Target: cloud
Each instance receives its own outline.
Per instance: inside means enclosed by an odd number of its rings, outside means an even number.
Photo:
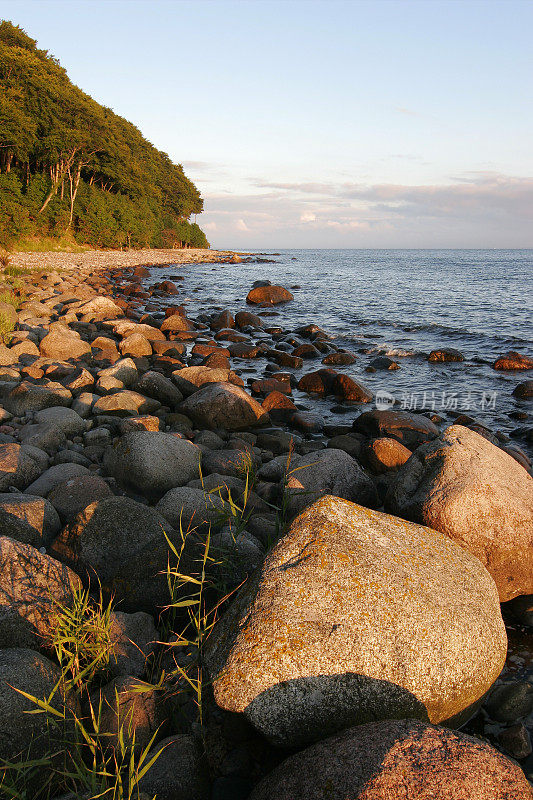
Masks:
[[[206,194],[204,220],[209,224],[214,224],[225,245],[232,246],[232,237],[237,236],[234,246],[247,247],[289,246],[388,247],[533,247],[533,177],[517,177],[495,172],[470,172],[440,183],[407,185],[393,183],[325,182],[295,182],[251,180],[252,192],[240,194]]]

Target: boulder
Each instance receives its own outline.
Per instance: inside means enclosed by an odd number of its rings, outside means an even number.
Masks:
[[[83,341],[79,335],[69,328],[63,326],[61,330],[57,328],[46,335],[40,342],[40,353],[43,357],[62,360],[76,359],[88,359],[91,355],[91,347],[87,342]]]
[[[92,412],[97,415],[126,416],[135,416],[141,414],[150,414],[159,408],[161,404],[158,400],[148,398],[141,394],[135,391],[125,389],[99,398],[94,404],[92,408]]]
[[[76,476],[56,485],[48,495],[48,500],[59,516],[64,524],[69,522],[89,505],[97,501],[113,496],[113,493],[106,482],[98,475],[89,474]]]
[[[160,496],[172,488],[184,485],[199,475],[201,451],[189,441],[171,433],[147,431],[133,431],[122,436],[116,444],[106,450],[104,457],[104,466],[110,475],[113,475],[122,486],[131,488],[148,496]]]
[[[152,616],[144,612],[129,614],[119,611],[112,611],[110,615],[110,625],[109,629],[110,643],[110,653],[109,668],[114,676],[125,675],[140,677],[144,672],[147,659],[155,650],[159,636]]]
[[[134,748],[139,751],[145,750],[154,736],[155,740],[164,733],[164,728],[168,723],[168,713],[161,693],[140,681],[134,676],[119,676],[95,693],[94,704],[97,709],[101,705],[101,711],[99,719],[99,730],[115,748],[119,750],[119,741],[123,740],[127,748]]]
[[[69,438],[83,434],[86,430],[88,424],[72,408],[58,407],[49,407],[37,412],[34,416],[34,424],[26,425],[21,429],[20,438],[23,443],[32,445],[48,452],[54,452]]]
[[[391,437],[401,442],[407,447],[411,449],[438,436],[439,431],[436,425],[426,416],[406,411],[388,410],[374,410],[363,413],[353,421],[354,430],[372,438]]]
[[[312,746],[286,760],[258,784],[249,796],[249,800],[383,800],[487,800],[531,800],[533,793],[520,767],[485,742],[462,733],[412,720],[390,720],[371,723],[352,728]]]
[[[321,451],[309,453],[300,460],[296,469],[291,473],[290,469],[287,481],[288,495],[288,511],[290,517],[295,515],[324,495],[331,495],[353,501],[369,507],[377,507],[378,500],[374,482],[361,466],[343,450],[328,448]]]
[[[417,449],[397,474],[386,498],[386,509],[408,519],[422,523],[442,532],[480,559],[495,580],[502,602],[519,595],[533,593],[533,479],[515,459],[474,431],[458,425],[450,426],[438,439]]]
[[[122,315],[122,310],[111,298],[103,296],[97,296],[91,300],[81,304],[77,309],[77,313],[82,316],[89,317],[96,317],[100,319],[106,318],[113,319]]]
[[[395,439],[384,437],[370,441],[365,449],[366,463],[373,472],[379,474],[398,469],[407,461],[412,454],[410,450]]]
[[[42,473],[39,478],[29,485],[25,491],[25,494],[46,497],[56,486],[79,476],[90,476],[92,473],[84,466],[80,464],[67,462],[54,465]]]
[[[182,394],[172,381],[155,371],[146,371],[136,386],[137,391],[144,395],[158,400],[160,403],[173,409],[184,399]]]
[[[524,400],[533,399],[533,380],[529,380],[521,383],[516,386],[512,393],[512,395],[518,399]]]
[[[82,511],[62,532],[53,543],[52,550],[53,554],[76,569],[83,578],[96,583],[100,582],[120,602],[120,610],[152,612],[159,609],[169,601],[166,571],[169,554],[165,534],[174,540],[176,536],[170,524],[156,510],[125,497],[112,497],[92,504]]]
[[[46,757],[64,740],[65,732],[61,725],[51,728],[46,714],[27,713],[37,708],[36,704],[15,690],[16,688],[41,700],[49,698],[51,707],[61,713],[67,709],[76,710],[76,704],[73,698],[60,689],[53,691],[60,678],[59,668],[43,655],[23,647],[0,649],[0,717],[2,721],[0,728],[0,759],[16,762],[22,759]],[[68,732],[73,736],[72,726]]]
[[[4,492],[11,487],[18,489],[24,489],[39,477],[42,471],[42,465],[35,457],[30,447],[13,443],[7,443],[5,444],[0,444],[0,491]]]
[[[33,384],[28,381],[23,381],[14,387],[5,398],[4,403],[6,409],[16,416],[24,416],[27,412],[36,411],[50,407],[57,406],[70,406],[72,401],[72,394],[70,390],[60,384],[51,381],[44,385]]]
[[[293,295],[286,288],[276,285],[270,285],[266,286],[259,286],[250,290],[245,301],[249,304],[263,304],[274,305],[287,302],[294,299]]]
[[[120,343],[120,351],[123,356],[137,357],[150,356],[152,355],[152,346],[145,337],[138,333],[133,333]]]
[[[216,382],[204,387],[189,397],[181,406],[181,410],[194,421],[197,426],[213,429],[224,428],[228,430],[243,430],[268,422],[268,416],[262,406],[241,388],[231,384]]]
[[[494,362],[493,367],[496,370],[526,370],[533,369],[533,358],[524,355],[514,351],[509,351],[508,353],[500,357]]]
[[[3,647],[28,647],[39,649],[49,641],[57,613],[57,604],[68,605],[72,597],[72,592],[81,585],[79,578],[69,568],[31,546],[2,535],[0,541],[0,641]]]
[[[452,348],[441,348],[431,351],[427,361],[434,363],[439,362],[460,362],[464,361],[464,355],[459,351]]]
[[[41,497],[8,492],[0,494],[0,510],[3,514],[1,527],[3,534],[36,546],[47,546],[52,539],[59,531],[61,524],[57,512],[51,503]],[[29,527],[29,538],[22,539],[14,533],[12,526],[16,519]]]
[[[208,771],[204,759],[201,748],[198,743],[191,735],[174,735],[161,741],[147,756],[147,762],[157,753],[159,753],[157,760],[139,782],[139,789],[145,793],[150,798],[155,797],[159,800],[208,800],[211,796],[209,789]]]
[[[495,584],[479,560],[436,531],[336,498],[324,497],[299,516],[269,554],[255,576],[244,586],[210,636],[206,657],[217,704],[225,710],[244,714],[256,729],[276,745],[298,747],[352,725],[379,719],[410,717],[437,722],[461,723],[490,688],[505,663],[507,641]]]
[[[179,314],[173,314],[165,319],[161,326],[161,332],[183,332],[192,330],[193,326],[191,322],[183,316]]]
[[[211,493],[200,488],[194,488],[187,486],[172,489],[163,496],[156,506],[156,510],[169,522],[174,529],[186,531],[195,529],[206,531],[211,528],[221,527],[231,513],[229,506],[224,502],[216,492]]]

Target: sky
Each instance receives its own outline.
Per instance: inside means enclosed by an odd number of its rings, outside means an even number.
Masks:
[[[19,25],[65,67],[72,81],[98,101],[136,124],[147,138],[182,166],[203,194],[205,211],[197,219],[214,248],[269,249],[296,247],[533,247],[533,0],[212,0],[0,0],[0,17]]]

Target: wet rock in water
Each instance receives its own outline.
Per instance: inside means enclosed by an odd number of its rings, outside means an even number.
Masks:
[[[238,327],[241,329],[248,327],[250,327],[260,331],[263,327],[263,322],[259,316],[247,311],[239,311],[235,316],[235,321]]]
[[[280,391],[275,390],[268,393],[262,403],[263,410],[268,413],[273,421],[283,421],[291,417],[296,411],[296,407],[293,401]]]
[[[307,343],[299,346],[294,349],[292,354],[305,360],[319,358],[321,354],[319,350],[311,344]]]
[[[354,429],[372,438],[391,437],[403,443],[406,447],[413,448],[438,436],[439,430],[435,424],[426,416],[405,411],[387,410],[380,410],[376,409],[362,414],[354,420],[353,425]]]
[[[210,325],[211,330],[215,330],[216,331],[224,329],[231,329],[235,328],[235,320],[232,314],[228,310],[224,310],[218,315],[213,319]]]
[[[512,395],[517,398],[523,400],[533,399],[533,380],[528,380],[517,385],[513,391]]]
[[[374,473],[379,474],[398,469],[408,460],[412,453],[411,451],[395,439],[383,437],[370,441],[364,451],[367,464]]]
[[[346,352],[336,352],[326,355],[322,360],[322,364],[329,366],[347,366],[352,364],[356,362],[356,357],[354,354]]]
[[[104,457],[104,467],[122,486],[131,488],[149,497],[160,496],[172,488],[184,485],[199,475],[201,452],[194,444],[171,433],[144,431],[133,431],[122,436],[116,444],[106,450]]]
[[[464,361],[464,355],[459,351],[452,348],[442,348],[431,351],[428,360],[430,362],[460,362]]]
[[[386,356],[380,356],[375,358],[370,362],[370,366],[375,370],[387,370],[392,371],[400,369],[400,365],[392,359]]]
[[[144,672],[147,659],[155,650],[159,635],[152,616],[144,612],[129,614],[119,611],[113,611],[110,615],[110,633],[109,668],[114,676],[125,675],[140,677]]]
[[[377,495],[374,482],[359,464],[344,451],[327,448],[321,451],[308,454],[299,461],[297,470],[288,478],[288,515],[293,516],[326,494],[356,502],[374,508],[377,504]]]
[[[242,430],[268,422],[268,415],[261,405],[241,388],[231,384],[218,382],[208,384],[190,396],[181,406],[181,410],[194,421],[197,426],[211,429]]]
[[[331,369],[321,369],[302,376],[298,383],[298,389],[304,392],[317,394],[323,396],[332,393],[333,382],[338,373]]]
[[[54,628],[57,611],[56,603],[68,606],[72,598],[73,591],[80,586],[80,579],[69,568],[28,544],[16,541],[6,536],[0,536],[0,640],[3,647],[28,647],[39,649],[49,643]]]
[[[287,302],[294,299],[293,295],[286,289],[277,285],[267,285],[263,286],[258,286],[250,290],[245,301],[250,304],[263,304],[274,305]]]
[[[500,672],[506,657],[507,641],[494,582],[479,561],[439,532],[336,498],[324,497],[300,515],[270,553],[254,578],[240,591],[208,640],[207,661],[216,701],[222,709],[243,714],[272,744],[297,747],[349,726],[380,718],[411,717],[433,721],[461,720],[484,695]]]
[[[82,475],[68,480],[57,485],[48,495],[48,500],[58,514],[64,524],[68,523],[89,505],[100,500],[113,496],[112,492],[107,483],[98,475]]]
[[[33,447],[11,443],[0,444],[0,491],[4,492],[11,487],[18,489],[24,489],[37,479],[42,471],[42,462],[37,458]]]
[[[78,710],[74,699],[60,688],[54,692],[54,688],[59,682],[60,672],[57,666],[41,654],[20,646],[0,650],[0,716],[2,723],[0,730],[0,759],[15,762],[49,755],[56,747],[60,747],[67,730],[70,736],[74,735],[73,725],[63,725],[51,726],[47,714],[35,714],[29,713],[37,708],[36,704],[16,691],[12,686],[40,699],[50,698],[51,707],[59,713]]]
[[[533,593],[533,478],[513,458],[478,434],[462,426],[454,425],[449,428],[436,440],[420,447],[398,472],[386,499],[386,508],[391,512],[427,525],[444,533],[480,559],[494,578],[503,602],[519,595]]]
[[[366,387],[349,376],[344,374],[339,373],[335,377],[332,384],[332,392],[336,397],[347,401],[365,403],[370,402],[373,397],[373,393]]]
[[[510,351],[506,354],[498,358],[493,364],[493,368],[497,370],[526,370],[533,369],[533,358],[528,357],[515,351]]]
[[[201,748],[198,743],[191,735],[175,735],[162,740],[147,756],[147,762],[159,751],[160,754],[150,770],[140,779],[139,789],[147,794],[149,798],[155,797],[159,800],[209,800],[210,796],[207,765],[205,763]]]
[[[249,796],[249,800],[332,800],[396,800],[401,797],[434,800],[530,800],[533,794],[521,769],[488,744],[466,734],[412,720],[390,720],[362,725],[325,740],[289,758],[259,783]]]
[[[275,378],[269,378],[267,379],[254,381],[250,387],[253,394],[262,395],[267,395],[272,392],[276,392],[286,394],[291,394],[292,390],[289,382],[280,381]]]
[[[324,421],[322,415],[308,411],[298,411],[290,416],[289,421],[290,426],[303,433],[307,433],[308,434],[321,432],[324,426]]]

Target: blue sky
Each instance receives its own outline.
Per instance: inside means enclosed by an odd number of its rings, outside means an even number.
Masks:
[[[181,164],[203,192],[206,212],[198,218],[213,246],[243,248],[328,247],[533,247],[533,2],[529,0],[384,0],[340,2],[333,0],[194,0],[9,0],[0,0],[0,16],[18,24],[60,60],[74,82],[100,102],[137,124],[147,138]]]

